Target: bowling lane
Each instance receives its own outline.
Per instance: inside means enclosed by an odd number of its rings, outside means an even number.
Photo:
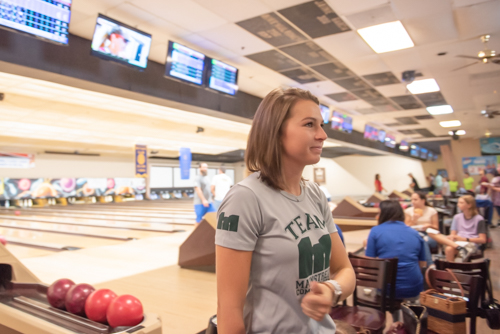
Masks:
[[[55,233],[31,231],[0,227],[0,234],[7,238],[12,237],[22,239],[28,242],[52,243],[64,246],[70,246],[82,248],[88,248],[111,245],[115,245],[123,243],[123,241],[80,236],[66,235],[57,234]]]
[[[7,244],[6,248],[15,256],[19,259],[43,256],[50,255],[55,254],[53,253],[55,252],[46,250],[34,248],[15,245],[9,244]]]
[[[116,237],[125,237],[137,239],[160,236],[166,233],[156,232],[142,231],[118,229],[104,226],[102,227],[92,227],[76,225],[67,225],[59,224],[56,222],[52,223],[48,223],[26,221],[5,219],[0,219],[0,225],[11,225],[14,227],[25,227],[57,231],[78,233],[85,234],[104,235]],[[66,240],[66,236],[63,236],[64,240]]]

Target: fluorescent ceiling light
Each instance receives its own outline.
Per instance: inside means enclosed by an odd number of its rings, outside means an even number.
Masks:
[[[440,105],[442,106],[437,106],[427,107],[426,110],[432,115],[438,115],[449,114],[453,113],[453,110],[451,106],[449,105]]]
[[[462,125],[460,124],[462,123],[458,120],[453,120],[449,121],[443,121],[439,123],[440,125],[441,126],[446,128],[447,127],[454,127]]]
[[[440,88],[437,83],[435,79],[422,79],[424,80],[420,80],[414,81],[410,84],[407,85],[407,89],[413,94],[420,94],[440,91]]]
[[[400,21],[395,21],[393,22],[385,23],[357,30],[358,33],[373,50],[377,53],[382,53],[404,49],[413,47],[414,44],[404,27]]]
[[[466,134],[465,130],[459,130],[455,131],[455,134],[461,136],[461,135],[465,135]],[[454,133],[454,131],[449,131],[448,133],[449,135],[453,135]]]
[[[411,148],[414,149],[416,148],[416,145],[411,145]]]

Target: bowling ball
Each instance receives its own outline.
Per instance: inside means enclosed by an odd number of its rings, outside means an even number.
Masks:
[[[81,316],[85,316],[85,304],[86,300],[91,293],[95,291],[95,288],[88,284],[83,283],[72,286],[66,294],[65,303],[66,310],[71,313]]]
[[[117,296],[114,292],[108,289],[99,289],[90,294],[86,301],[85,306],[85,312],[88,319],[98,322],[102,323],[106,323],[106,319],[107,311],[109,305]]]
[[[65,300],[68,290],[76,284],[70,279],[63,278],[56,281],[48,288],[47,294],[47,298],[50,305],[56,308],[65,309]]]
[[[74,178],[61,178],[60,183],[60,185],[63,191],[66,192],[71,192],[75,189],[76,183],[76,182]]]
[[[109,189],[113,189],[115,187],[115,183],[114,179],[110,178],[108,178],[107,181],[107,188]]]
[[[17,210],[14,212],[16,216],[18,216],[22,213],[18,210]]]
[[[6,241],[5,237],[0,235],[0,243],[4,245],[5,246],[7,245],[7,241]]]
[[[134,326],[140,323],[143,319],[143,307],[140,301],[136,297],[129,295],[121,295],[113,300],[110,304],[107,310],[107,319],[108,323],[111,327],[126,326]]]
[[[18,188],[23,191],[29,190],[31,186],[31,181],[28,179],[20,179],[18,183]]]

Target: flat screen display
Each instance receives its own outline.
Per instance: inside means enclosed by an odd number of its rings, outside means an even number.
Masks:
[[[169,41],[168,54],[167,52],[166,71],[164,75],[184,80],[197,85],[203,85],[204,81],[204,76],[206,57],[205,55],[175,42]]]
[[[409,146],[408,142],[404,141],[401,141],[400,145],[399,146],[399,150],[403,152],[408,152],[409,148]]]
[[[410,155],[414,157],[419,157],[420,155],[420,147],[416,145],[412,144],[411,146]]]
[[[68,32],[71,14],[71,6],[72,0],[0,0],[0,26],[46,39],[61,44],[68,44]]]
[[[379,130],[378,133],[378,141],[382,142],[380,143],[385,143],[386,136],[386,132],[383,130]]]
[[[395,148],[396,144],[396,140],[394,135],[387,134],[385,140],[385,144],[386,146],[391,148]]]
[[[237,82],[238,74],[238,69],[223,62],[211,58],[207,69],[208,77],[208,84],[209,88],[231,95],[235,95],[238,90]]]
[[[378,130],[375,128],[367,124],[365,127],[364,138],[367,139],[375,141],[378,141]]]
[[[331,121],[331,127],[332,129],[342,131],[343,129],[344,115],[336,111],[333,111]]]
[[[423,159],[427,159],[428,157],[428,150],[424,148],[421,148],[420,151],[420,158]]]
[[[151,35],[131,27],[100,14],[99,13],[92,41],[92,54],[101,58],[115,61],[142,69],[147,67],[148,56],[151,45]]]
[[[320,109],[324,122],[324,124],[328,124],[330,120],[330,109],[329,107],[322,104],[319,105]]]
[[[343,131],[348,133],[352,133],[353,128],[352,121],[353,121],[352,117],[349,117],[345,115],[343,115],[344,119],[343,124],[342,122],[342,127]]]

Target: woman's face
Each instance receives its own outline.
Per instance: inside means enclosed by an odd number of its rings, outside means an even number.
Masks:
[[[322,150],[323,142],[328,138],[323,128],[323,119],[318,105],[311,101],[307,100],[299,100],[291,107],[289,118],[283,123],[281,138],[283,150],[283,160],[284,164],[289,163],[297,163],[301,165],[310,165],[319,162]]]
[[[424,208],[425,206],[425,200],[420,198],[419,194],[413,193],[411,197],[411,202],[414,208]]]
[[[459,208],[462,212],[467,212],[470,208],[470,206],[464,199],[460,198],[459,199],[457,204]]]

